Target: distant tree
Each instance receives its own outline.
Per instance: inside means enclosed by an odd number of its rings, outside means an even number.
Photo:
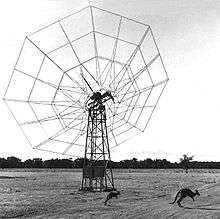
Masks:
[[[44,161],[44,167],[47,168],[72,168],[73,166],[73,161],[66,159],[50,159],[52,160],[48,160]]]
[[[22,165],[26,168],[33,168],[34,164],[34,161],[30,159],[26,160],[25,160],[23,164],[25,165]]]
[[[42,168],[43,166],[43,162],[41,158],[34,158],[33,160],[34,164],[33,162],[34,166],[34,168]]]
[[[68,159],[63,159],[59,161],[61,162],[60,163],[62,167],[63,168],[73,168],[74,166],[74,162],[72,160]]]
[[[84,163],[84,158],[78,158],[73,161],[75,169],[76,168],[82,168]],[[86,162],[87,164],[87,159]]]
[[[137,158],[134,158],[130,161],[132,161],[132,168],[138,168],[139,167],[138,163],[139,163]]]
[[[133,163],[132,160],[129,160],[128,159],[120,161],[120,164],[122,168],[132,168],[133,167]]]
[[[18,168],[22,167],[22,164],[21,159],[17,158],[13,156],[7,158],[7,162],[8,168]]]
[[[188,172],[190,161],[192,161],[194,156],[189,156],[185,154],[184,153],[182,158],[180,158],[180,164],[185,170],[187,174]]]
[[[0,168],[8,168],[8,163],[6,159],[4,158],[0,158]]]
[[[153,168],[154,165],[154,161],[150,158],[148,158],[144,160],[143,163],[143,168]]]

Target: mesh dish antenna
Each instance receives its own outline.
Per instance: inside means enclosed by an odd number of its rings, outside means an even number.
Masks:
[[[132,136],[144,131],[167,83],[168,79],[163,63],[150,26],[111,12],[93,6],[89,6],[72,14],[27,36],[25,39],[4,97],[6,103],[31,146],[35,149],[57,153],[75,157],[84,157],[84,163],[81,190],[92,190],[107,191],[115,189],[111,165],[110,150],[118,146]]]

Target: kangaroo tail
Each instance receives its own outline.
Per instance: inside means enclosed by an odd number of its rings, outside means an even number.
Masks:
[[[177,199],[179,194],[180,194],[180,190],[176,195],[176,196],[173,202],[169,203],[172,204],[174,204],[175,203]]]

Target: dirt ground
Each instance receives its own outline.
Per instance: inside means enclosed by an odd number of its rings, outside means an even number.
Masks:
[[[27,170],[18,169],[14,170],[0,170],[0,218],[86,218],[106,218],[104,219],[113,218],[175,218],[220,218],[220,170],[191,170],[189,174],[185,174],[182,170],[152,170],[114,170],[115,183],[121,194],[118,199],[113,199],[106,207],[104,203],[107,193],[101,193],[97,192],[93,193],[83,192],[77,191],[80,187],[81,174],[81,170]],[[179,208],[177,204],[173,205],[169,204],[174,198],[178,190],[183,187],[187,187],[192,189],[198,189],[200,193],[200,197],[196,196],[196,201],[194,202],[188,197],[182,202],[183,208]]]

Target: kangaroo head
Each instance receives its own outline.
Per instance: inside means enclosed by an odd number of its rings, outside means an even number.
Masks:
[[[199,194],[198,190],[195,190],[196,195],[200,196],[200,192]]]

